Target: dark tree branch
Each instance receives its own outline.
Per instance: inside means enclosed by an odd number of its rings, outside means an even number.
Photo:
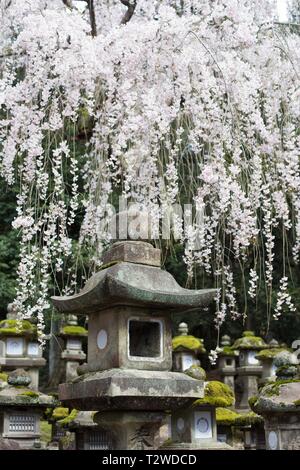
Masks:
[[[91,34],[94,38],[97,34],[96,20],[95,13],[94,4],[94,0],[85,0],[88,5],[89,14],[90,20],[91,30]],[[73,8],[72,1],[73,0],[62,0],[65,5],[69,8]]]
[[[126,6],[127,8],[127,10],[123,17],[121,21],[121,24],[125,24],[129,22],[133,15],[136,7],[137,1],[138,0],[120,0],[122,4]]]
[[[65,5],[70,8],[72,8],[72,0],[62,0]]]
[[[94,4],[94,0],[87,0],[89,11],[90,20],[91,28],[91,33],[94,38],[97,34],[97,30],[95,13]]]

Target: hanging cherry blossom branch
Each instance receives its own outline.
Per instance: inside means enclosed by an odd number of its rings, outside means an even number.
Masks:
[[[120,0],[122,4],[126,6],[127,8],[127,10],[122,19],[121,22],[123,25],[129,22],[131,19],[134,13],[136,7],[137,1],[138,0]]]
[[[111,239],[108,229],[112,214],[111,199],[117,191],[127,200],[145,207],[153,221],[160,221],[163,213],[169,213],[172,220],[171,236],[184,245],[184,257],[190,282],[196,268],[209,275],[220,292],[215,316],[218,332],[226,318],[245,318],[248,304],[255,300],[260,281],[265,283],[269,318],[277,318],[287,309],[293,312],[294,306],[289,291],[291,281],[283,269],[275,311],[271,302],[274,289],[274,261],[276,257],[276,234],[282,227],[295,263],[299,261],[300,244],[299,91],[300,36],[275,27],[261,28],[270,3],[266,0],[228,0],[195,2],[178,11],[173,1],[158,2],[145,0],[130,3],[135,21],[127,21],[120,27],[124,7],[120,1],[93,2],[95,17],[99,27],[98,36],[92,37],[89,16],[74,9],[66,9],[62,2],[14,1],[2,19],[0,34],[0,54],[11,53],[0,61],[0,172],[9,185],[18,182],[17,215],[13,225],[19,234],[21,255],[18,272],[17,308],[24,315],[36,314],[39,319],[39,330],[43,332],[43,317],[49,306],[49,287],[61,293],[74,292],[101,263],[101,254]],[[245,305],[241,311],[236,301],[236,287],[233,263],[239,264],[244,285]],[[186,226],[173,208],[184,200],[191,203],[190,222]],[[84,214],[78,241],[70,239],[72,225],[78,213]],[[202,213],[200,222],[191,216],[196,207]],[[84,149],[78,144],[83,135]]]

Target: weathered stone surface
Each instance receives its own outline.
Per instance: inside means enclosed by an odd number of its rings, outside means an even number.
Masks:
[[[148,309],[141,307],[121,307],[116,306],[106,310],[102,310],[100,314],[95,313],[89,315],[88,359],[88,364],[79,367],[80,374],[119,367],[131,369],[172,370],[171,326],[170,319],[165,316],[163,311],[156,311],[155,318]],[[140,325],[140,329],[131,334],[130,323],[138,320]],[[142,350],[137,357],[132,349],[132,346],[139,344]],[[102,332],[105,336],[105,342],[99,349],[99,336]],[[150,347],[157,348],[156,355],[154,351],[148,351]],[[152,335],[150,331],[151,325],[155,327]]]
[[[16,387],[8,385],[8,386],[1,390],[0,391],[0,408],[9,406],[34,407],[45,408],[55,406],[56,402],[54,397],[37,392],[32,392],[26,387]]]
[[[105,253],[103,257],[103,264],[105,265],[110,263],[114,263],[123,261],[137,264],[141,264],[160,267],[161,263],[160,256],[160,250],[155,248],[151,244],[144,242],[127,241],[125,242],[118,242],[113,245],[110,250]]]
[[[172,413],[171,422],[171,439],[162,447],[166,449],[199,450],[203,449],[208,450],[233,450],[229,445],[224,442],[217,442],[217,431],[215,407],[205,406],[198,406],[185,410],[178,410]]]
[[[216,289],[198,290],[190,290],[180,287],[171,274],[159,268],[159,251],[145,243],[126,242],[114,245],[104,260],[108,265],[90,278],[80,293],[69,297],[53,297],[53,303],[62,313],[89,314],[88,351],[88,364],[79,367],[81,376],[68,383],[61,384],[59,388],[59,397],[67,407],[83,410],[99,410],[104,418],[99,418],[99,424],[115,434],[115,449],[136,449],[153,448],[156,435],[166,410],[170,411],[189,406],[204,395],[203,382],[177,372],[170,372],[172,365],[171,330],[170,316],[171,312],[198,309],[209,304],[216,295]]]
[[[165,417],[165,413],[146,411],[148,412],[138,411],[127,412],[117,411],[108,411],[104,412],[98,413],[94,416],[94,419],[100,427],[112,432],[114,437],[114,450],[145,450],[155,448],[155,440],[156,434],[160,427]]]
[[[46,360],[42,356],[42,349],[37,340],[37,329],[32,319],[30,321],[18,319],[18,313],[14,309],[12,304],[9,304],[7,310],[7,318],[1,321],[0,328],[0,367],[3,371],[8,372],[20,368],[26,369],[31,378],[30,388],[37,391],[39,383],[39,368],[46,364]]]
[[[203,382],[175,372],[146,371],[134,370],[112,369],[107,371],[99,372],[80,377],[70,383],[61,384],[59,387],[59,398],[68,406],[83,410],[87,410],[91,409],[98,410],[114,409],[127,410],[170,410],[190,405],[198,398],[203,397]]]
[[[28,367],[38,368],[43,367],[46,363],[46,359],[41,357],[37,358],[21,357],[0,357],[0,366],[3,366],[3,370],[7,370],[7,368],[11,368]]]
[[[268,346],[265,342],[261,337],[255,336],[254,332],[250,331],[244,331],[242,337],[236,340],[233,345],[231,349],[244,350],[249,350],[247,351],[256,350],[261,350],[266,348]]]
[[[253,407],[254,411],[260,414],[293,412],[300,415],[300,408],[299,404],[300,396],[300,380],[298,381],[285,383],[275,382],[267,385],[261,390]]]
[[[0,438],[0,450],[22,450],[20,445],[19,444],[16,440]]]
[[[89,279],[83,289],[79,293],[72,296],[52,297],[52,300],[57,309],[62,312],[82,314],[86,314],[95,312],[106,307],[110,307],[114,305],[137,305],[155,308],[161,307],[168,308],[165,312],[195,308],[199,308],[207,305],[212,302],[216,294],[216,289],[191,290],[180,287],[171,274],[159,268],[145,265],[121,262],[98,272]]]
[[[93,428],[97,427],[97,423],[93,419],[96,412],[94,411],[78,411],[78,412],[70,422],[65,427],[71,430],[82,428],[92,427]]]
[[[238,404],[237,408],[242,410],[249,409],[249,398],[258,394],[258,381],[262,374],[262,367],[256,357],[256,351],[263,348],[264,341],[259,337],[255,337],[252,332],[244,332],[244,336],[240,340],[236,340],[233,346],[238,342],[241,341],[239,348],[239,365],[241,366],[236,369],[238,380],[241,385],[242,394]]]
[[[244,368],[236,368],[242,383],[242,395],[240,400],[237,405],[237,409],[246,410],[244,409],[249,409],[249,401],[250,397],[257,395],[258,391],[258,377],[261,373],[261,369],[257,372],[255,368],[253,371],[251,369],[246,371],[243,369],[247,369],[243,367]]]
[[[286,383],[276,382],[265,386],[260,392],[256,400],[251,403],[253,410],[263,416],[265,421],[265,429],[267,450],[300,450],[300,408],[299,404],[300,390],[300,381]]]

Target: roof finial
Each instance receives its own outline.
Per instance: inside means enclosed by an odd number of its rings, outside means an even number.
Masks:
[[[185,322],[181,322],[178,327],[178,331],[179,335],[185,336],[188,335],[188,326]]]

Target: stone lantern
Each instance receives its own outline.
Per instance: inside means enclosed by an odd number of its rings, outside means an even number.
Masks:
[[[199,381],[178,372],[172,372],[171,323],[171,313],[205,306],[213,300],[216,291],[212,289],[195,291],[181,288],[170,274],[160,268],[160,250],[145,242],[124,241],[113,244],[103,261],[106,266],[88,280],[83,290],[75,295],[67,297],[54,297],[53,302],[57,309],[64,313],[89,315],[88,340],[88,363],[79,367],[80,376],[69,383],[61,384],[59,388],[59,397],[68,407],[83,410],[102,410],[94,416],[94,420],[103,428],[114,434],[114,449],[140,449],[153,446],[153,439],[165,416],[165,410],[172,410],[188,406],[198,398],[203,397],[203,381]]]
[[[234,410],[228,408],[222,407],[216,407],[217,437],[218,441],[226,443],[232,447],[237,450],[244,450],[244,436],[242,431],[235,426],[236,419],[242,416]]]
[[[1,381],[0,396],[0,437],[17,442],[22,449],[37,448],[41,446],[40,439],[40,422],[44,409],[55,406],[55,399],[51,396],[45,395],[36,391],[31,390],[28,388],[31,378],[23,369],[18,369],[8,374],[7,382]]]
[[[60,332],[60,336],[64,339],[65,343],[65,348],[62,352],[61,357],[65,362],[65,379],[67,382],[78,376],[77,371],[78,366],[85,361],[86,355],[82,349],[83,345],[82,345],[84,337],[87,337],[88,331],[83,327],[78,325],[77,318],[75,315],[69,315],[67,318],[66,324],[63,326]]]
[[[264,450],[266,447],[264,428],[264,422],[263,417],[251,411],[246,412],[248,413],[243,412],[236,418],[235,423],[236,428],[243,432],[244,439],[244,450]]]
[[[234,410],[223,408],[217,408],[216,417],[217,417],[218,439],[223,440],[236,449],[255,450],[265,449],[265,440],[263,422],[263,418],[252,411],[239,413]]]
[[[289,358],[286,353],[279,353],[276,359],[277,364],[277,380],[266,385],[261,389],[259,395],[252,398],[250,407],[264,418],[266,445],[267,450],[300,450],[300,377],[297,373],[296,360],[298,359],[291,353]]]
[[[28,320],[19,320],[16,312],[9,303],[7,317],[5,320],[0,321],[0,366],[3,371],[10,371],[21,367],[27,371],[31,378],[30,388],[38,391],[39,383],[39,368],[45,365],[46,361],[42,356],[42,349],[37,339],[37,330],[35,325]]]
[[[257,358],[262,366],[262,375],[260,379],[259,378],[259,383],[263,385],[270,381],[275,380],[276,376],[276,366],[274,362],[275,359],[278,354],[284,351],[287,351],[287,348],[281,347],[277,341],[273,339],[270,342],[267,349],[264,349],[258,352],[255,357]]]
[[[64,430],[75,434],[75,446],[76,450],[108,450],[114,448],[113,436],[109,431],[102,429],[94,422],[93,417],[96,412],[90,411],[82,411],[72,410],[70,414],[62,420],[58,421],[57,426]]]
[[[183,372],[188,369],[193,365],[200,366],[200,361],[198,358],[199,354],[206,352],[201,339],[200,339],[188,334],[188,325],[183,322],[179,324],[178,331],[178,336],[175,336],[172,341],[173,357],[173,371],[181,371]]]
[[[221,339],[221,347],[218,353],[218,369],[222,378],[223,382],[228,385],[234,390],[235,386],[236,363],[236,359],[238,355],[237,351],[231,348],[231,339],[229,335],[224,335]]]
[[[248,402],[250,397],[257,394],[258,390],[258,379],[262,373],[262,367],[256,357],[257,352],[267,347],[267,346],[263,339],[254,335],[253,331],[244,331],[242,338],[236,340],[231,348],[239,351],[239,366],[237,369],[238,380],[242,383],[242,395],[237,407],[239,409],[249,409],[249,405]]]
[[[66,433],[65,429],[57,424],[58,420],[62,420],[69,415],[69,409],[59,406],[47,410],[46,415],[47,420],[51,427],[51,442],[47,445],[58,450],[61,439],[65,437]]]
[[[216,408],[219,406],[232,406],[234,403],[234,394],[228,385],[222,383],[217,381],[210,381],[205,383],[205,388],[204,397],[196,401],[189,408],[176,410],[172,415],[171,420],[171,438],[169,444],[164,446],[165,449],[212,450],[229,450],[230,448],[226,442],[220,442],[218,438],[216,416]],[[185,373],[193,374],[199,366],[193,366]]]

